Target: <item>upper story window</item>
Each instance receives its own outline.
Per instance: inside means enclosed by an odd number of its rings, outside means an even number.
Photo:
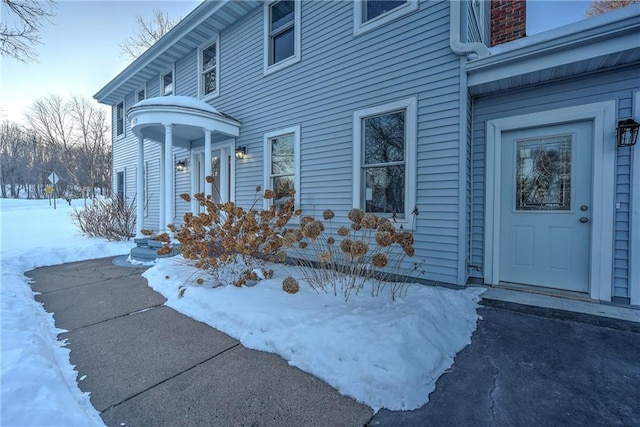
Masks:
[[[273,201],[278,207],[283,205],[286,201],[294,197],[295,201],[295,206],[299,206],[300,202],[299,188],[300,170],[299,154],[300,140],[300,127],[296,126],[265,134],[265,187],[271,189],[275,194]],[[271,202],[266,200],[265,207]],[[292,191],[295,191],[295,196],[291,195]]]
[[[264,42],[264,50],[265,54],[264,69],[265,74],[278,70],[299,61],[300,59],[300,40],[301,36],[300,21],[300,1],[282,0],[277,2],[265,3]]]
[[[416,138],[416,101],[414,98],[354,112],[354,196],[354,206],[362,209],[366,212],[381,214],[396,218],[400,222],[406,221],[415,204],[416,175],[415,168]]]
[[[217,95],[218,91],[219,74],[218,70],[219,58],[218,40],[205,45],[199,49],[199,93],[202,98]]]
[[[174,95],[174,72],[175,71],[171,70],[166,73],[161,75],[161,95],[165,96],[166,95]]]
[[[373,29],[414,11],[418,9],[418,0],[356,0],[354,3],[354,34],[357,35]]]
[[[125,119],[124,118],[124,102],[121,102],[116,105],[116,136],[120,136],[124,134]]]
[[[141,101],[145,99],[146,97],[146,90],[147,89],[143,88],[137,91],[136,92],[135,97],[135,101],[136,103]]]

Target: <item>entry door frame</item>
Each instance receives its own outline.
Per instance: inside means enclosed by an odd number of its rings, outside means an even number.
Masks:
[[[484,279],[485,284],[497,285],[500,281],[500,219],[501,194],[500,187],[502,150],[501,148],[503,132],[535,127],[581,121],[593,121],[593,152],[591,232],[589,270],[589,294],[592,299],[610,301],[612,292],[613,232],[614,228],[615,174],[616,145],[615,134],[616,101],[608,101],[490,120],[486,124],[486,154],[485,177],[486,189],[485,212]]]

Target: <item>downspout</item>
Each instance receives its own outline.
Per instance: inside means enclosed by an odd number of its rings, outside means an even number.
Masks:
[[[467,132],[467,118],[469,113],[468,93],[466,67],[466,58],[461,56],[474,53],[480,57],[489,56],[489,50],[484,44],[476,42],[470,43],[461,43],[461,1],[454,0],[450,3],[450,46],[454,53],[460,55],[459,110],[459,175],[458,226],[459,230],[458,239],[458,252],[457,285],[465,286],[469,277],[468,265],[470,261],[467,244],[470,240],[470,236],[466,236],[468,223],[467,212],[471,215],[472,209],[467,210],[467,174],[470,160],[467,156],[467,138],[470,137]]]
[[[453,52],[459,55],[464,55],[474,53],[478,55],[481,58],[489,56],[489,51],[486,45],[478,42],[466,43],[461,42],[461,0],[452,0],[450,3],[450,35],[449,39],[451,48]]]

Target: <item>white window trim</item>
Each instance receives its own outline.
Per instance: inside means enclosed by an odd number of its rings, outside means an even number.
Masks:
[[[147,99],[147,87],[146,82],[142,87],[138,88],[134,93],[134,105],[142,100],[138,100],[138,95],[140,91],[144,91],[144,99]]]
[[[410,0],[405,4],[381,15],[366,22],[363,22],[363,0],[356,0],[353,2],[354,20],[353,32],[354,36],[360,35],[372,30],[413,12],[418,9],[418,0]]]
[[[486,147],[485,182],[486,187],[484,249],[484,283],[494,285],[499,284],[500,225],[501,183],[501,144],[503,132],[527,127],[551,125],[558,123],[586,120],[592,120],[594,141],[592,187],[592,219],[589,296],[593,299],[610,302],[613,288],[612,277],[613,249],[615,160],[616,156],[615,135],[616,101],[606,101],[598,103],[588,104],[492,120],[487,121],[486,136]]]
[[[116,125],[114,130],[115,138],[117,139],[121,139],[125,137],[126,135],[126,106],[125,99],[122,99],[122,101],[117,103],[115,107],[115,125]],[[118,134],[118,105],[119,105],[122,104],[122,133]]]
[[[268,75],[299,62],[301,59],[301,0],[295,0],[294,5],[294,55],[275,64],[269,65],[270,53],[270,37],[269,33],[270,25],[270,5],[277,2],[275,1],[268,1],[264,3],[263,24],[263,56],[264,60],[263,65],[263,75]]]
[[[300,125],[294,126],[270,132],[264,134],[263,142],[264,162],[264,170],[263,189],[270,189],[271,167],[271,148],[269,143],[270,139],[280,136],[290,134],[294,134],[294,181],[295,193],[294,197],[295,209],[299,209],[301,205],[300,170],[300,155],[301,129]],[[269,209],[271,202],[270,200],[264,200],[264,209]]]
[[[417,98],[413,97],[377,106],[355,111],[353,115],[353,204],[354,208],[365,209],[361,205],[362,187],[361,171],[362,167],[362,119],[370,116],[377,115],[402,109],[406,110],[405,123],[406,136],[405,145],[405,218],[397,220],[396,225],[402,225],[405,230],[411,227],[414,221],[411,213],[416,205],[416,199],[417,171],[416,167],[417,161]]]
[[[631,148],[632,152],[632,164],[631,187],[630,225],[629,242],[629,258],[628,262],[629,274],[628,284],[630,300],[630,304],[635,305],[640,305],[640,146],[636,145]],[[636,121],[640,121],[640,91],[635,91],[633,99],[633,115]]]
[[[219,34],[199,46],[198,51],[198,67],[197,72],[198,90],[199,98],[206,101],[219,96],[220,92],[220,41]],[[203,92],[204,88],[203,85],[202,54],[204,50],[213,45],[214,43],[216,46],[216,53],[215,78],[216,90],[213,92],[205,95]],[[174,82],[175,84],[175,77]]]
[[[173,64],[170,68],[166,69],[162,72],[160,74],[160,79],[159,77],[160,83],[160,96],[167,96],[176,95],[176,79],[175,64]],[[171,94],[165,95],[164,86],[164,76],[171,72],[172,74],[173,80],[172,82],[173,86]]]

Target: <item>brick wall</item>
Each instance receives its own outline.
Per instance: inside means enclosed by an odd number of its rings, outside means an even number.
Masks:
[[[491,0],[491,30],[490,45],[493,46],[521,38],[526,36],[526,0]]]

